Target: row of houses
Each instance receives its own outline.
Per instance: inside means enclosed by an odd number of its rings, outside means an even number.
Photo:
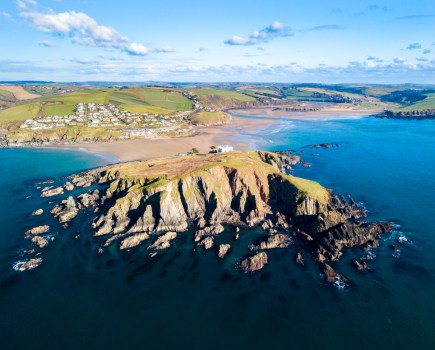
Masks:
[[[40,117],[35,120],[26,120],[20,127],[24,129],[38,130],[39,129],[49,129],[57,127],[74,126],[103,127],[148,127],[152,128],[163,127],[168,127],[181,124],[189,116],[190,111],[177,112],[170,115],[146,114],[141,114],[129,112],[121,109],[117,106],[113,104],[78,103],[75,107],[75,114],[51,116],[44,116]]]

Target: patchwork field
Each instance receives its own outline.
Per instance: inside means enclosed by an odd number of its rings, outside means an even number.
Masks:
[[[0,85],[1,90],[7,91],[12,93],[17,100],[27,100],[37,98],[41,95],[33,94],[25,90],[22,86],[10,85]]]

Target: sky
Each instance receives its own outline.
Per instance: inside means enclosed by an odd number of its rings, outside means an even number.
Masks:
[[[100,81],[138,82],[153,81],[184,82],[287,82],[346,83],[435,83],[435,0],[370,1],[314,0],[309,1],[275,0],[177,0],[154,1],[140,0],[0,0],[0,80],[40,80],[61,82]]]

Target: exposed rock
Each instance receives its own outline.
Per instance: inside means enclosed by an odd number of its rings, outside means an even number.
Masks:
[[[282,248],[286,248],[293,244],[293,242],[291,238],[290,238],[288,234],[273,234],[268,237],[266,241],[261,242],[258,246],[257,249],[269,249]]]
[[[268,262],[268,257],[266,253],[264,252],[260,252],[251,257],[246,258],[242,260],[240,265],[245,272],[253,272],[262,269]]]
[[[214,243],[214,238],[213,236],[210,236],[206,237],[197,244],[200,246],[202,246],[207,250],[213,247]]]
[[[236,233],[239,233],[240,231],[240,227],[236,227],[235,230]]]
[[[354,260],[352,264],[358,271],[363,271],[370,270],[366,262],[362,261]]]
[[[78,212],[78,210],[75,202],[73,196],[68,196],[67,200],[63,200],[60,204],[56,206],[51,210],[51,214],[58,219],[60,223],[66,223],[70,221],[77,216]]]
[[[203,236],[210,235],[215,235],[224,232],[224,227],[220,224],[218,224],[218,225],[206,227],[200,230],[196,231],[195,236],[195,242],[196,242],[200,241]]]
[[[296,255],[295,261],[296,263],[301,265],[304,266],[304,260],[300,252],[299,251]]]
[[[149,255],[150,258],[155,258],[153,257],[157,256],[158,252],[151,252]]]
[[[146,233],[138,233],[136,234],[135,234],[126,238],[121,242],[120,247],[121,250],[126,249],[132,248],[137,246],[141,244],[143,241],[148,239],[149,237],[150,236]]]
[[[48,241],[44,238],[40,236],[33,236],[31,240],[31,241],[37,245],[38,245],[39,248],[44,248],[47,244],[48,246]]]
[[[166,249],[170,247],[170,241],[176,238],[178,233],[174,232],[168,232],[158,237],[154,243],[148,247],[148,249],[161,250]]]
[[[326,281],[330,283],[334,283],[340,281],[348,283],[349,282],[347,278],[340,274],[336,272],[335,271],[331,266],[325,263],[324,265],[323,263],[323,272],[325,275]]]
[[[70,177],[72,183],[77,187],[81,187],[83,188],[92,186],[96,181],[97,179],[97,174],[94,169],[90,171],[81,173]]]
[[[74,190],[74,185],[70,182],[66,182],[64,185],[64,189],[67,191],[71,191]]]
[[[42,258],[34,258],[26,261],[20,262],[14,265],[14,269],[19,271],[23,271],[28,270],[35,268],[41,264],[42,262]]]
[[[42,226],[38,226],[31,229],[27,231],[26,230],[26,234],[34,235],[38,235],[43,234],[49,231],[50,227],[48,225],[44,225]]]
[[[238,240],[239,238],[239,234],[238,232],[235,236],[235,240]]]
[[[219,245],[218,253],[218,257],[221,258],[223,258],[227,253],[231,247],[231,245],[229,244],[223,244]]]
[[[42,210],[44,209],[38,209],[32,213],[32,216],[37,216],[42,215],[44,211]]]
[[[100,194],[98,189],[97,189],[90,193],[86,193],[82,194],[77,197],[77,204],[79,209],[81,210],[85,209],[89,207],[95,207],[97,206]]]
[[[50,197],[62,194],[64,193],[64,191],[62,187],[58,187],[54,188],[51,188],[43,189],[41,193],[41,197]]]

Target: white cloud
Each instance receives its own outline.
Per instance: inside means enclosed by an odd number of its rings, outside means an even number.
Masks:
[[[6,12],[0,12],[0,16],[7,19],[12,19],[12,15],[10,13]]]
[[[132,55],[139,56],[143,56],[147,55],[149,51],[147,47],[145,45],[138,43],[132,43],[125,47],[125,51],[130,54]]]
[[[270,25],[262,29],[258,30],[254,30],[251,35],[247,38],[242,37],[236,35],[229,39],[224,42],[225,44],[230,45],[236,46],[240,45],[245,46],[254,45],[258,45],[262,43],[266,43],[276,38],[281,37],[293,36],[294,35],[289,27],[287,27],[280,22],[276,21]]]
[[[119,50],[135,56],[144,56],[151,52],[161,53],[162,52],[173,52],[172,48],[168,46],[164,46],[151,50],[141,43],[130,42],[127,36],[124,36],[111,27],[98,24],[93,18],[82,12],[70,11],[58,13],[52,12],[45,13],[37,11],[33,9],[29,9],[29,5],[34,6],[38,4],[33,0],[18,0],[18,5],[20,9],[20,15],[25,19],[36,29],[41,32],[64,36],[68,36],[73,43],[88,46],[118,49]]]
[[[155,52],[162,53],[168,53],[176,51],[170,46],[162,46],[157,48],[153,51]]]
[[[39,45],[46,47],[51,47],[55,46],[55,43],[51,41],[45,40],[42,41],[41,42],[40,40]]]

